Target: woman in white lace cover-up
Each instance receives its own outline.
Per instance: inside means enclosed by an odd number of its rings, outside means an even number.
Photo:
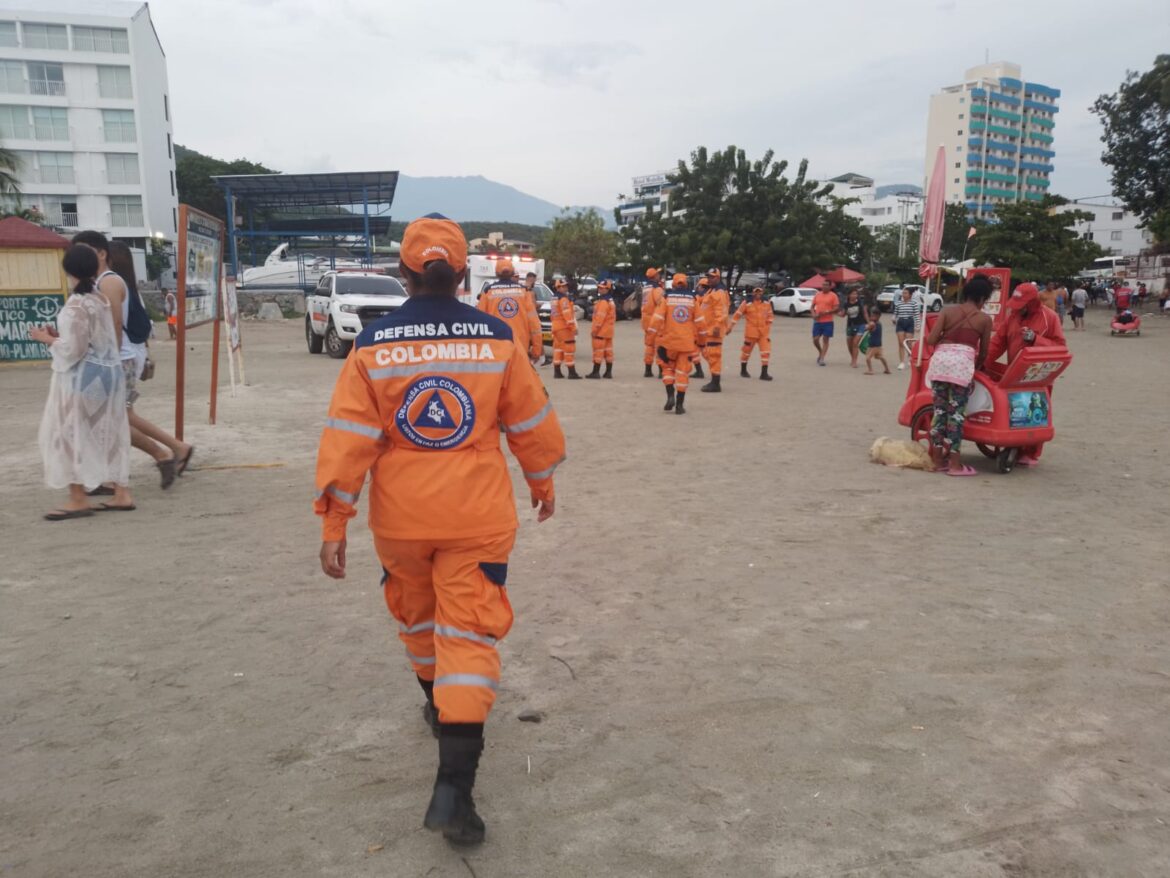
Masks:
[[[98,269],[96,255],[85,246],[76,246],[67,251],[63,264],[74,291],[58,315],[56,331],[49,327],[33,329],[29,336],[48,346],[52,359],[52,379],[38,437],[48,486],[57,489],[69,487],[69,501],[44,517],[54,521],[93,515],[85,490],[107,483],[116,484],[115,504],[133,507],[128,488],[130,437],[125,411],[125,382],[110,305],[93,284]]]

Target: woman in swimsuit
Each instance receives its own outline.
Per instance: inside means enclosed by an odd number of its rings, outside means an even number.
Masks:
[[[934,414],[930,431],[931,454],[936,470],[944,470],[951,476],[969,476],[977,474],[974,468],[961,464],[960,447],[966,407],[973,385],[974,372],[984,364],[993,327],[992,318],[981,310],[993,290],[985,277],[975,277],[966,283],[962,292],[962,301],[944,308],[931,329],[927,343],[933,350],[926,377],[933,390]]]

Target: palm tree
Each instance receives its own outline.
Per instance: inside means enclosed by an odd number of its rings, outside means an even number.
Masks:
[[[15,152],[0,146],[0,195],[14,195],[19,203],[20,190],[17,176],[21,163]]]

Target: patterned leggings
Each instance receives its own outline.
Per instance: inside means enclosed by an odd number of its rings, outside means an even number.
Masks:
[[[943,381],[932,381],[934,414],[930,430],[930,441],[933,446],[941,448],[945,454],[958,453],[960,447],[966,407],[974,385],[961,386]]]

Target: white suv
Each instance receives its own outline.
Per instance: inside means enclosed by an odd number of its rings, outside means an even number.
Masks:
[[[881,311],[892,311],[895,303],[900,299],[902,289],[910,289],[912,293],[912,301],[922,302],[924,299],[926,311],[937,312],[943,307],[943,300],[941,295],[935,292],[928,292],[924,286],[911,284],[894,284],[883,287],[876,297],[876,303]]]
[[[319,353],[324,349],[332,358],[341,359],[347,356],[357,336],[364,327],[402,306],[407,300],[406,291],[397,279],[372,271],[341,270],[326,272],[306,298],[305,332],[309,353]]]

